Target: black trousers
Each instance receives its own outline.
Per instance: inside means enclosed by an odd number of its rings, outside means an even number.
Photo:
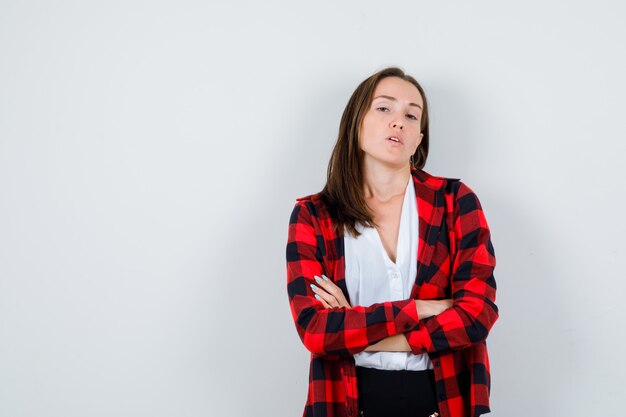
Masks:
[[[436,398],[434,374],[433,370],[414,371],[400,370],[382,370],[357,366],[356,370],[359,395],[359,406],[363,417],[428,417],[434,413],[439,411]]]

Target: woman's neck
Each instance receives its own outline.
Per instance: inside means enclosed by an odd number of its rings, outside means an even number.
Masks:
[[[404,194],[409,180],[411,176],[410,165],[398,168],[391,167],[387,165],[377,164],[365,164],[363,174],[363,185],[364,197],[367,201],[373,199],[379,202],[385,202],[400,194]]]

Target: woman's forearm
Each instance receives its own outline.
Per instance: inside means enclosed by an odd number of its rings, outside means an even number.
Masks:
[[[381,340],[373,345],[369,345],[364,351],[385,352],[410,352],[411,350],[406,338],[403,333],[391,336]]]
[[[376,343],[368,346],[364,351],[385,352],[412,352],[404,333],[403,332],[383,339]],[[437,315],[451,307],[453,303],[451,299],[447,299],[443,300],[415,300],[416,308],[421,319]]]
[[[417,313],[420,320],[437,315],[449,308],[452,307],[453,303],[452,299],[434,300],[423,300],[417,299],[415,301]]]

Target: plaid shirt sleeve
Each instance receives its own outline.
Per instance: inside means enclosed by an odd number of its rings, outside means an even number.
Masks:
[[[456,194],[447,195],[446,198],[454,198],[453,222],[454,242],[450,242],[456,249],[456,256],[452,259],[451,280],[451,294],[454,305],[440,314],[421,320],[419,327],[404,334],[414,354],[463,348],[485,339],[498,316],[498,309],[495,303],[496,285],[493,273],[496,263],[494,249],[491,242],[489,228],[478,197],[468,186],[460,182]]]
[[[315,355],[338,354],[344,356],[352,355],[385,338],[415,328],[420,324],[414,300],[410,299],[398,301],[377,303],[367,307],[360,306],[325,309],[321,302],[316,299],[310,285],[314,280],[314,276],[326,275],[333,280],[333,274],[327,272],[324,260],[325,254],[325,240],[322,227],[329,227],[325,222],[330,220],[319,212],[310,200],[298,200],[292,212],[289,224],[288,241],[286,250],[287,266],[287,287],[292,315],[299,335],[306,348]]]

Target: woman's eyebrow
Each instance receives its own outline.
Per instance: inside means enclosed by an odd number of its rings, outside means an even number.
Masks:
[[[392,101],[397,101],[397,99],[391,96],[385,95],[381,95],[376,97],[375,96],[374,100],[380,98],[384,98],[388,99]],[[417,107],[421,109],[423,108],[419,105],[415,103],[409,103],[410,107],[411,106]]]

